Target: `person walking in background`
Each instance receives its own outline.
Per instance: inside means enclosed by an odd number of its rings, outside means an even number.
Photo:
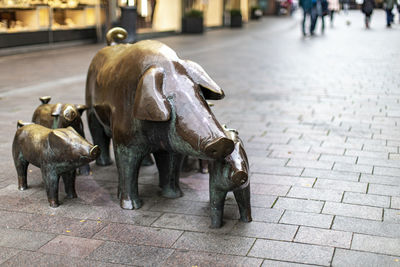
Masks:
[[[321,18],[321,32],[323,35],[325,27],[324,15],[325,17],[328,13],[328,4],[327,0],[316,0],[314,4],[314,0],[311,14],[312,19],[311,30],[311,36],[314,33],[318,19],[319,18]]]
[[[313,0],[300,0],[299,4],[303,10],[302,30],[303,36],[306,36],[306,31],[305,27],[306,25],[306,21],[307,17],[310,17],[310,34],[313,34],[312,25],[313,18],[311,13],[313,4],[312,1]]]
[[[390,28],[392,23],[393,23],[394,18],[394,14],[392,12],[393,9],[395,4],[395,0],[384,0],[386,13],[386,17],[387,27]]]
[[[361,10],[365,15],[365,25],[368,30],[370,28],[370,24],[371,16],[375,7],[375,1],[373,0],[364,0],[362,5]]]
[[[328,0],[328,7],[330,18],[330,26],[333,27],[334,13],[339,11],[340,9],[340,7],[339,0]]]

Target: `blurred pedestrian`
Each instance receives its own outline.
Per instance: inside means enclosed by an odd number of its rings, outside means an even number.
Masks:
[[[314,4],[313,5],[312,12],[312,16],[311,14],[312,19],[311,34],[313,35],[314,32],[317,24],[318,18],[321,18],[321,31],[322,35],[324,33],[325,25],[324,17],[328,14],[328,4],[327,0],[316,0]]]
[[[340,7],[339,0],[328,0],[328,7],[330,18],[330,26],[333,27],[334,13],[339,11],[340,9]]]
[[[394,18],[394,14],[392,12],[393,9],[395,4],[395,0],[384,0],[386,13],[386,17],[387,27],[390,28],[392,23],[393,23]]]
[[[370,28],[370,24],[371,16],[375,7],[375,1],[373,0],[364,0],[362,4],[361,10],[365,15],[365,26],[367,29]]]
[[[303,11],[302,30],[303,36],[306,36],[306,31],[305,27],[306,25],[306,21],[307,17],[310,17],[310,34],[313,34],[312,27],[312,17],[311,13],[313,5],[312,0],[300,0],[299,4]]]

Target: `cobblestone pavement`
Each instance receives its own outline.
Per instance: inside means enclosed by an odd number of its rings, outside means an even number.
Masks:
[[[300,38],[299,18],[266,18],[259,22],[250,23],[241,30],[214,30],[202,36],[177,36],[162,39],[183,57],[194,60],[201,64],[224,89],[227,97],[213,108],[220,121],[238,130],[245,143],[251,166],[252,202],[253,222],[246,224],[238,221],[238,212],[232,194],[228,195],[225,214],[225,225],[219,230],[209,229],[208,175],[190,173],[181,178],[184,197],[172,200],[159,197],[156,167],[142,167],[140,178],[140,194],[144,201],[142,209],[130,211],[120,209],[116,196],[117,174],[115,165],[103,168],[92,165],[93,175],[77,177],[77,199],[69,200],[61,193],[62,205],[56,209],[49,208],[39,169],[30,166],[28,176],[29,190],[18,192],[16,174],[11,157],[11,144],[18,119],[29,121],[41,95],[53,95],[53,101],[83,103],[85,75],[91,58],[101,46],[94,45],[5,57],[0,58],[0,238],[0,263],[5,266],[119,266],[123,265],[158,266],[400,266],[400,106],[400,64],[399,59],[400,27],[397,23],[392,29],[386,29],[384,13],[376,10],[370,31],[363,30],[361,13],[357,12],[337,16],[334,28],[327,27],[325,35],[308,38]],[[352,25],[345,25],[348,18]]]

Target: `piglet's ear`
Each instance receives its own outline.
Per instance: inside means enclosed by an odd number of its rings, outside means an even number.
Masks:
[[[64,147],[65,150],[65,139],[66,137],[64,132],[57,130],[52,130],[48,135],[50,147],[54,150],[57,149],[61,149]]]
[[[222,99],[225,96],[223,91],[210,77],[200,65],[192,61],[188,60],[184,60],[183,59],[182,64],[185,68],[190,78],[201,87],[205,99],[216,100]]]
[[[155,67],[151,67],[143,74],[139,81],[136,92],[135,97],[133,109],[133,115],[136,119],[154,121],[166,121],[170,119],[171,108],[165,97],[162,92],[164,75],[163,69]]]
[[[61,113],[62,105],[61,103],[57,103],[54,108],[53,112],[52,112],[51,116],[56,117],[58,117]]]

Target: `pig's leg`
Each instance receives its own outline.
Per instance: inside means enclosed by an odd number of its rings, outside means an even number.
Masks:
[[[49,170],[44,167],[43,166],[41,170],[42,172],[42,177],[46,185],[46,189],[49,203],[51,207],[55,208],[59,206],[58,195],[59,176],[55,171]]]
[[[18,179],[18,189],[22,191],[22,190],[26,190],[28,186],[27,185],[27,169],[29,164],[24,158],[23,160],[22,156],[18,159],[14,159],[15,166],[17,171]]]
[[[240,216],[240,220],[244,222],[251,222],[252,220],[251,214],[250,195],[250,183],[248,186],[244,188],[233,192],[237,203],[239,208]]]
[[[164,151],[159,151],[154,154],[155,158],[157,167],[159,172],[160,185],[162,189],[162,196],[169,198],[177,198],[182,196],[183,194],[180,188],[179,183],[179,179],[180,171],[182,167],[183,159],[183,155]]]
[[[225,200],[227,193],[226,191],[219,191],[215,189],[214,189],[212,184],[210,184],[210,198],[211,218],[211,228],[219,228],[222,226],[223,222],[223,218],[224,206]]]
[[[77,198],[77,195],[75,190],[75,186],[76,174],[74,169],[73,171],[64,173],[62,174],[62,178],[64,183],[65,191],[67,195],[66,198],[70,199],[75,198]]]
[[[138,175],[141,162],[145,154],[139,152],[132,148],[122,145],[118,145],[116,140],[114,140],[114,147],[116,163],[118,171],[119,177],[119,192],[120,204],[121,208],[126,209],[139,209],[142,205],[138,192]]]
[[[93,143],[99,146],[101,152],[99,157],[96,160],[96,164],[102,166],[106,166],[112,164],[112,161],[110,157],[110,139],[106,134],[104,130],[104,128],[100,123],[93,112],[94,111],[88,111],[87,115],[88,117],[88,123],[91,134],[93,139]]]

